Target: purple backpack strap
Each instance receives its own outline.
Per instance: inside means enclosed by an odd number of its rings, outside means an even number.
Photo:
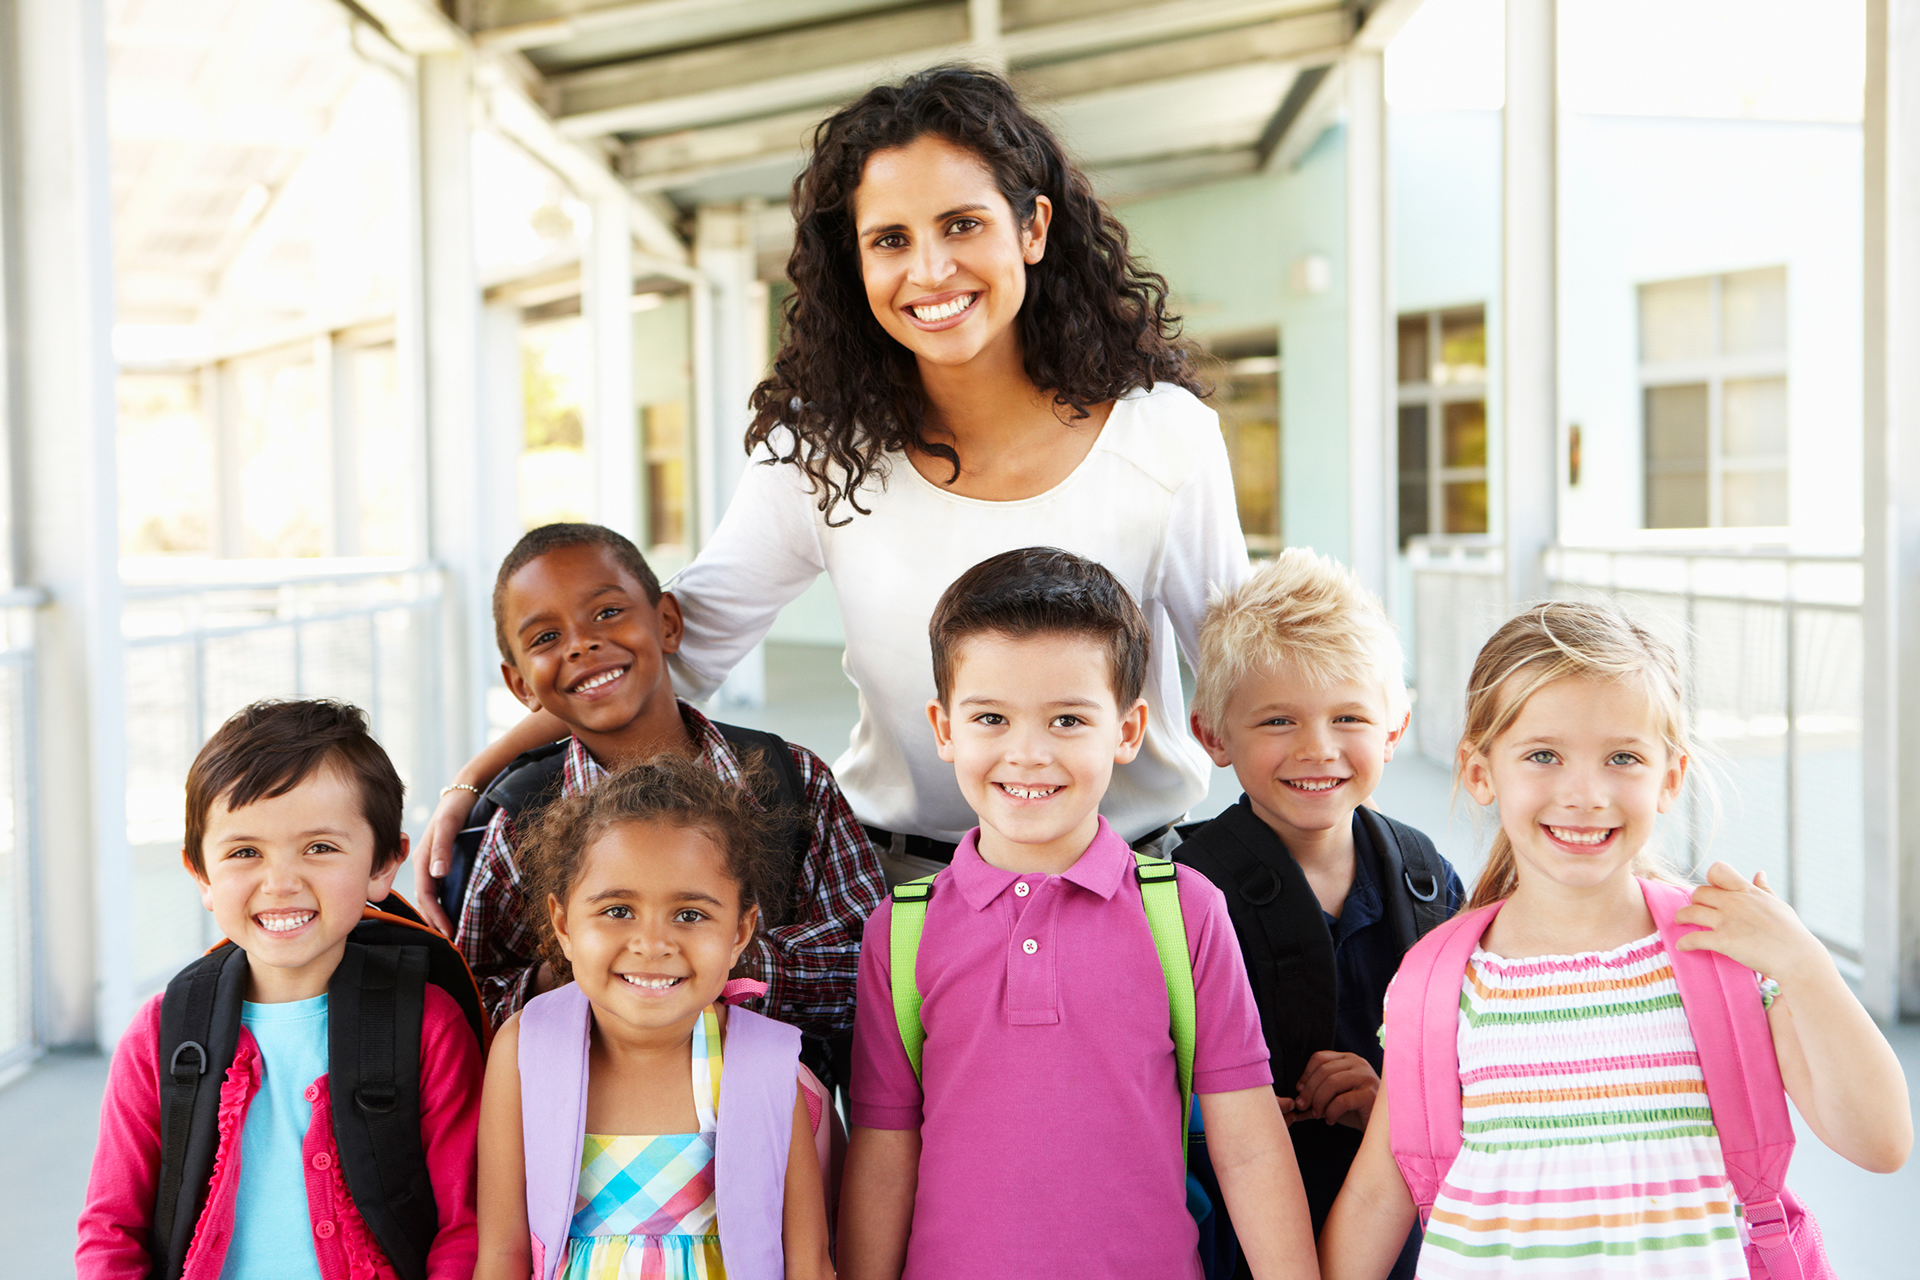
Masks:
[[[1463,1120],[1458,1053],[1458,1030],[1462,983],[1468,960],[1501,904],[1497,903],[1459,915],[1429,932],[1406,953],[1394,979],[1385,1012],[1385,1080],[1389,1091],[1389,1146],[1425,1225],[1442,1182],[1461,1148]]]
[[[783,1239],[785,1177],[793,1131],[800,1039],[798,1029],[736,1006],[729,1011],[724,1041],[715,1151],[716,1215],[726,1273],[732,1280],[782,1280],[785,1274]]]
[[[1697,1050],[1727,1173],[1743,1206],[1751,1242],[1772,1280],[1799,1280],[1806,1272],[1789,1239],[1790,1216],[1800,1217],[1800,1207],[1784,1184],[1795,1140],[1768,1020],[1753,971],[1714,951],[1678,949],[1677,940],[1701,927],[1676,922],[1674,913],[1691,902],[1691,893],[1682,887],[1642,879],[1644,897],[1671,960],[1685,1013]]]
[[[576,984],[570,983],[531,1000],[520,1013],[518,1049],[528,1218],[533,1256],[533,1280],[553,1280],[561,1266],[575,1205],[584,1139],[591,1006]],[[525,1106],[527,1098],[541,1098],[540,1107]]]

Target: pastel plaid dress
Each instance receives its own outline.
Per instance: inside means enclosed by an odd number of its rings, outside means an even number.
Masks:
[[[563,1280],[725,1280],[716,1216],[714,1161],[717,1098],[722,1064],[721,1039],[715,1010],[709,1007],[697,1022],[691,1042],[692,1088],[700,1132],[668,1135],[584,1135],[581,1171],[566,1258],[560,1274]]]

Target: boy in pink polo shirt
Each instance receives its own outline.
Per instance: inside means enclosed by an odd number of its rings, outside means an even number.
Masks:
[[[936,695],[928,710],[939,749],[980,821],[934,880],[915,969],[925,1036],[918,1076],[904,1049],[891,995],[891,899],[868,920],[859,968],[852,1098],[853,1133],[843,1181],[838,1274],[851,1280],[957,1277],[1201,1277],[1195,1225],[1186,1208],[1179,1091],[1165,982],[1145,915],[1132,852],[1097,813],[1114,765],[1134,758],[1147,728],[1143,686],[1151,639],[1140,610],[1103,567],[1062,551],[1033,547],[991,557],[961,576],[942,597],[930,625]],[[1193,1086],[1221,1187],[1254,1277],[1317,1277],[1312,1235],[1299,1175],[1271,1087],[1267,1048],[1223,897],[1204,877],[1180,867],[1177,882],[1196,988]]]

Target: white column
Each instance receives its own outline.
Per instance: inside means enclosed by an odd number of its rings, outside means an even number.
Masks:
[[[235,376],[231,362],[223,361],[203,367],[201,373],[202,411],[209,430],[213,451],[214,475],[214,554],[228,559],[245,556],[245,515]]]
[[[1348,456],[1348,564],[1368,587],[1384,596],[1390,584],[1389,565],[1397,508],[1393,500],[1395,451],[1390,445],[1390,311],[1384,58],[1382,51],[1355,49],[1344,62],[1347,100],[1346,153],[1348,328],[1347,336]]]
[[[360,552],[360,461],[353,389],[353,350],[331,333],[314,338],[315,371],[328,432],[330,463],[330,553],[337,556],[357,556]]]
[[[592,356],[592,383],[585,440],[594,475],[597,520],[643,543],[641,455],[634,385],[632,320],[633,246],[629,217],[632,197],[612,183],[591,197],[592,226],[583,263],[582,307]]]
[[[482,297],[475,257],[470,139],[472,58],[465,50],[420,55],[417,70],[419,274],[416,317],[403,317],[402,332],[416,319],[424,433],[427,552],[449,575],[441,622],[441,766],[447,777],[482,743],[486,719],[483,674],[496,663],[489,612],[492,575],[484,532],[490,517],[475,429],[480,403],[478,362]]]
[[[1920,0],[1867,0],[1864,136],[1863,499],[1864,503],[1863,704],[1862,750],[1865,821],[1863,1001],[1883,1022],[1920,1012],[1920,365],[1912,356],[1920,347]]]
[[[1506,94],[1503,118],[1503,236],[1501,332],[1503,336],[1500,506],[1508,601],[1518,603],[1546,595],[1544,554],[1557,538],[1558,455],[1557,350],[1557,57],[1555,0],[1508,0],[1506,7]]]
[[[751,417],[749,399],[766,363],[766,290],[757,280],[750,207],[702,205],[697,212],[694,252],[695,267],[711,282],[708,290],[695,289],[696,365],[702,340],[708,343],[709,379],[696,389],[696,399],[705,398],[707,409],[696,413],[696,460],[698,521],[703,545],[726,509],[747,463],[742,440]],[[764,650],[757,646],[736,667],[715,697],[724,704],[758,706],[765,700]]]
[[[0,69],[17,147],[7,188],[15,258],[8,263],[15,445],[23,469],[12,487],[24,507],[16,526],[25,540],[23,563],[28,580],[51,593],[36,632],[34,776],[38,779],[31,824],[37,895],[34,924],[45,999],[37,1017],[41,1035],[51,1044],[113,1043],[135,1010],[133,863],[126,832],[125,702],[118,545],[111,207],[106,126],[103,0],[17,0],[11,7],[13,43]]]

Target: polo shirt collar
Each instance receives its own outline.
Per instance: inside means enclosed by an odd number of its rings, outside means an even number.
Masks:
[[[1135,864],[1131,849],[1101,816],[1094,838],[1079,859],[1060,876],[1104,899],[1111,899]],[[957,846],[951,862],[951,876],[963,899],[976,911],[983,910],[1022,876],[986,863],[977,850],[977,826]]]

